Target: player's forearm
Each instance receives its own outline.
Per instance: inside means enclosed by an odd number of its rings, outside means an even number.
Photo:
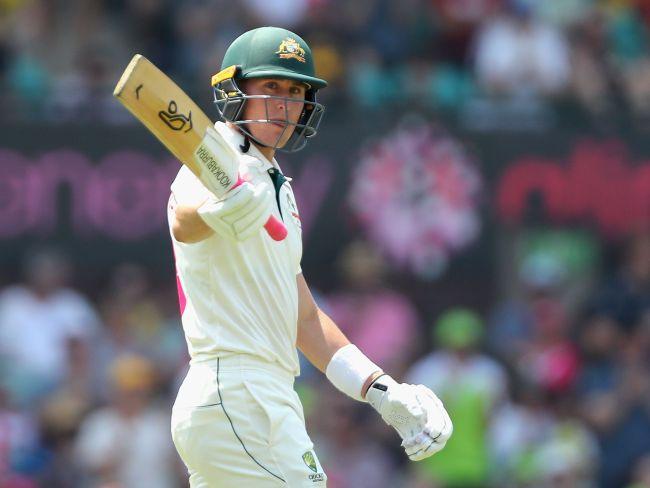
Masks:
[[[330,317],[317,307],[314,307],[314,312],[300,322],[298,329],[298,347],[311,363],[321,371],[325,372],[327,366],[334,353],[344,346],[350,343],[346,337]]]
[[[200,205],[194,206],[179,205],[175,211],[175,218],[172,227],[172,232],[175,239],[180,242],[187,243],[192,243],[199,242],[211,236],[214,232],[199,215],[197,210]]]
[[[303,275],[299,274],[297,278],[297,285],[299,298],[298,331],[297,345],[310,362],[327,375],[335,386],[358,400],[363,400],[369,387],[377,376],[381,373],[381,369],[361,353],[356,346],[352,345],[333,320],[316,305]]]
[[[313,321],[307,321],[299,328],[298,337],[298,343],[299,347],[305,356],[322,372],[326,372],[328,366],[333,356],[343,347],[350,345],[350,342],[330,317],[321,310],[318,307]],[[361,398],[365,398],[366,393],[373,381],[383,373],[382,371],[378,369],[369,373],[361,388]]]

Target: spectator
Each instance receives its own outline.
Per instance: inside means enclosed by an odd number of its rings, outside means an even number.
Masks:
[[[597,291],[590,304],[590,308],[615,317],[622,326],[629,330],[635,327],[646,313],[650,310],[650,232],[641,232],[631,236],[626,243],[623,254],[623,258],[614,277],[610,279]]]
[[[377,251],[367,243],[359,241],[349,245],[341,258],[339,265],[344,281],[342,289],[327,299],[332,318],[337,322],[350,340],[364,350],[373,360],[381,363],[386,369],[395,370],[400,368],[404,358],[410,354],[416,333],[418,319],[416,310],[406,297],[386,287],[384,280],[385,270],[382,260]]]
[[[476,56],[475,67],[478,84],[489,94],[511,96],[552,96],[561,94],[567,85],[570,67],[566,42],[561,32],[551,25],[543,23],[531,16],[530,8],[525,0],[510,0],[504,13],[495,17],[484,24],[476,39]]]
[[[551,409],[555,412],[555,422],[552,428],[546,434],[541,443],[534,447],[531,463],[533,479],[533,484],[539,486],[551,486],[555,488],[570,488],[584,486],[594,486],[595,478],[594,468],[597,462],[597,446],[595,438],[582,422],[573,416],[571,412],[572,399],[566,396],[555,400]]]
[[[511,399],[509,398],[493,412],[488,437],[491,448],[490,459],[492,466],[490,478],[494,486],[525,486],[532,484],[533,478],[538,477],[538,473],[533,472],[531,464],[536,448],[546,439],[547,433],[552,431],[555,427],[555,419],[548,409],[540,388],[516,376],[511,385]]]
[[[604,315],[593,315],[586,320],[580,329],[578,338],[582,356],[582,365],[576,386],[577,393],[587,401],[591,396],[614,389],[621,380],[623,375],[622,352],[629,337],[624,333],[620,324],[612,317]]]
[[[3,51],[9,54],[4,61],[5,81],[10,94],[8,103],[27,119],[31,119],[35,113],[39,113],[48,94],[52,79],[42,55],[41,49],[46,42],[46,37],[49,13],[45,1],[24,2],[19,8],[10,5],[8,16],[0,20],[0,27],[2,31]]]
[[[484,332],[482,320],[469,309],[451,309],[443,314],[437,321],[433,330],[439,349],[427,355],[414,365],[407,375],[407,382],[434,388],[448,410],[454,426],[454,434],[443,451],[421,463],[431,482],[441,482],[448,487],[464,487],[483,486],[488,482],[489,468],[488,426],[494,409],[505,400],[507,389],[507,380],[504,368],[496,361],[479,351]]]
[[[67,345],[69,340],[76,338],[89,343],[98,331],[99,321],[93,306],[83,295],[67,287],[70,268],[67,258],[55,250],[46,248],[35,252],[27,258],[24,267],[25,283],[7,288],[0,295],[0,354],[6,363],[11,365],[9,376],[11,392],[21,404],[42,396],[55,387],[65,378]]]
[[[490,332],[488,336],[489,349],[512,366],[527,351],[535,333],[536,324],[539,320],[536,312],[541,312],[544,308],[541,304],[548,302],[557,302],[564,295],[565,289],[566,271],[558,257],[551,253],[541,252],[532,253],[524,258],[518,270],[518,296],[505,300],[496,306],[490,317]]]
[[[123,10],[119,12],[121,19],[126,19],[127,26],[126,30],[130,45],[134,51],[144,54],[161,69],[167,72],[173,67],[172,60],[174,41],[172,24],[174,18],[170,3],[163,0],[126,0]]]
[[[165,488],[174,486],[174,457],[169,430],[169,415],[167,410],[158,407],[155,395],[156,377],[152,362],[137,356],[120,356],[112,364],[110,370],[110,381],[114,390],[111,404],[90,414],[81,424],[75,447],[76,456],[88,481],[92,486],[115,483],[120,486],[129,487],[143,486]]]
[[[52,487],[61,488],[79,483],[83,476],[74,448],[74,441],[80,424],[94,406],[93,399],[86,389],[81,389],[78,383],[73,380],[49,397],[45,399],[40,410],[39,419],[40,441],[45,460],[38,472],[38,478],[42,483]],[[71,363],[79,360],[71,358]],[[72,353],[72,357],[79,353]]]
[[[607,53],[609,48],[605,15],[602,11],[594,10],[572,28],[571,62],[573,67],[571,75],[572,90],[578,101],[584,106],[586,110],[597,116],[604,116],[616,109],[616,101],[619,96],[619,77],[615,68],[611,63]]]
[[[647,362],[647,351],[635,335],[616,326],[615,322],[598,318],[591,324],[596,330],[585,329],[583,336],[583,349],[591,353],[578,391],[582,414],[597,436],[602,459],[607,460],[600,465],[599,485],[605,488],[622,486],[626,483],[630,468],[642,456],[650,451],[650,410],[648,402],[650,395],[650,373]],[[600,367],[600,372],[595,366],[594,357],[599,350],[602,358],[605,354],[613,359],[618,357],[618,361],[607,368]],[[614,340],[605,347],[605,342],[608,338]],[[601,359],[600,364],[608,364]]]
[[[106,326],[102,331],[102,335],[97,347],[94,365],[99,373],[106,370],[116,357],[126,354],[142,355],[159,363],[158,373],[164,381],[174,377],[180,364],[185,365],[187,361],[185,344],[177,315],[177,308],[173,307],[174,319],[169,318],[164,307],[151,286],[148,271],[140,265],[132,263],[125,263],[116,267],[111,277],[109,285],[105,291],[102,309],[103,320]]]
[[[319,416],[316,423],[317,443],[321,448],[323,462],[330,467],[327,471],[329,488],[340,488],[370,486],[374,488],[387,488],[397,486],[395,477],[396,467],[395,459],[385,447],[389,443],[375,443],[369,444],[365,441],[369,436],[377,434],[372,430],[385,427],[368,424],[364,406],[350,404],[345,398],[330,389],[332,387],[323,384],[319,388],[319,411],[330,411],[333,415]],[[388,433],[393,440],[396,434],[392,429]]]
[[[437,17],[427,18],[430,23],[435,25],[440,31],[436,51],[443,60],[457,68],[466,66],[468,56],[476,29],[486,20],[498,12],[504,0],[433,0],[434,11]]]
[[[58,77],[53,85],[51,96],[45,103],[48,117],[60,122],[65,120],[86,121],[109,121],[114,118],[113,114],[117,112],[112,94],[112,73],[116,71],[109,51],[97,45],[92,45],[79,52],[74,62],[74,68],[63,76]],[[119,114],[114,117],[120,118]]]
[[[507,402],[495,412],[490,434],[490,444],[493,448],[493,485],[531,486],[567,488],[579,486],[594,486],[595,476],[594,468],[598,460],[597,440],[575,412],[575,399],[569,394],[558,396],[546,392],[538,386],[518,376],[512,402]]]
[[[546,299],[537,302],[533,311],[535,318],[533,335],[532,339],[521,356],[517,358],[515,366],[520,374],[542,387],[546,393],[559,394],[569,391],[573,386],[577,376],[579,365],[579,360],[576,349],[569,336],[568,320],[562,304],[558,300]]]
[[[348,85],[347,89],[353,101],[363,107],[376,110],[390,104],[395,104],[404,99],[396,73],[388,69],[387,64],[382,59],[381,54],[374,46],[363,45],[356,48],[353,57],[348,59]]]

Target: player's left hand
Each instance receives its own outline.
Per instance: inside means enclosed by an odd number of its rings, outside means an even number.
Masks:
[[[402,439],[402,445],[411,460],[418,461],[426,458],[443,449],[453,430],[452,422],[441,401],[430,389],[422,385],[399,384],[386,374],[376,379],[369,388],[365,398],[380,414],[386,423],[396,429]]]
[[[411,461],[419,461],[431,456],[444,448],[453,431],[453,424],[444,406],[438,397],[428,388],[422,385],[415,385],[417,399],[422,403],[427,414],[427,419],[422,430],[413,436],[403,439],[402,445]]]

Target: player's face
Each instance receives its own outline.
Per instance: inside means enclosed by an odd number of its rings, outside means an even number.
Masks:
[[[276,98],[256,98],[248,99],[244,108],[243,119],[264,121],[260,123],[248,123],[247,128],[257,140],[268,146],[283,147],[291,136],[295,128],[293,124],[297,123],[304,107],[306,88],[305,84],[292,80],[271,78],[247,79],[242,88],[247,95],[267,95],[284,98],[287,100]]]

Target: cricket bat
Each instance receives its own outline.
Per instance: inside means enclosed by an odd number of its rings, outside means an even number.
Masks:
[[[181,163],[185,165],[203,182],[207,180],[217,184],[210,185],[210,189],[219,197],[223,196],[226,192],[240,185],[244,181],[239,174],[236,160],[232,158],[211,158],[205,166],[200,165],[193,159],[196,152],[202,159],[206,157],[206,152],[202,144],[207,128],[214,126],[207,116],[176,83],[142,55],[136,54],[129,63],[117,84],[113,94],[129,111],[153,133],[156,137]],[[283,223],[271,215],[264,226],[270,237],[277,241],[283,240],[287,234],[287,230]]]

